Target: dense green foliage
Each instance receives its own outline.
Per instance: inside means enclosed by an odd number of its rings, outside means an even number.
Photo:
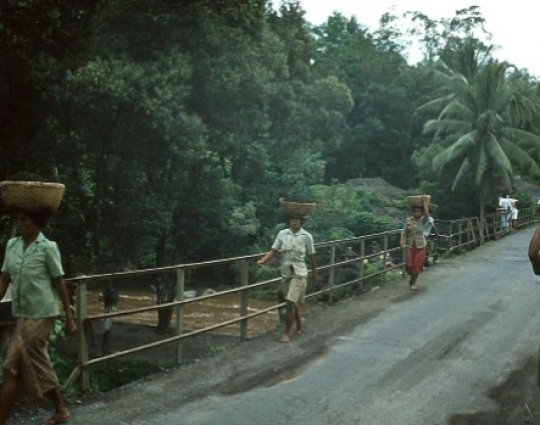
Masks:
[[[26,1],[6,0],[0,8],[0,180],[18,171],[29,171],[67,184],[66,198],[54,224],[53,238],[60,244],[69,273],[91,273],[209,259],[266,250],[282,219],[278,207],[278,197],[302,193],[312,195],[320,205],[307,226],[317,239],[342,238],[399,227],[399,220],[384,214],[389,202],[372,193],[343,184],[356,177],[380,177],[403,190],[427,186],[440,206],[442,217],[476,215],[479,202],[474,185],[464,185],[453,194],[430,166],[449,140],[423,135],[424,116],[413,114],[421,106],[446,94],[431,71],[438,58],[446,59],[451,79],[462,47],[459,41],[483,31],[483,20],[476,8],[459,11],[452,18],[434,21],[419,13],[410,13],[407,18],[416,24],[410,34],[401,33],[392,15],[382,16],[380,29],[370,32],[355,19],[335,14],[317,28],[305,20],[300,2],[290,0],[275,9],[264,0],[122,0]],[[514,98],[520,114],[505,109],[512,129],[535,132],[539,122],[535,108],[538,98],[536,82],[521,72]],[[522,174],[531,174],[540,156],[540,147],[531,138],[522,142],[516,154]],[[425,61],[414,66],[406,63],[404,45],[413,36],[424,45]],[[503,83],[508,65],[495,63],[486,47],[485,59],[499,68]],[[500,158],[506,180],[512,180],[512,169]],[[487,162],[480,169],[488,175],[492,170]],[[9,223],[4,219],[3,236],[9,234]],[[474,182],[475,176],[464,173],[463,178]]]

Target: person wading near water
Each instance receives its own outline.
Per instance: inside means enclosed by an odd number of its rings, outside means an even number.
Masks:
[[[55,412],[43,425],[53,425],[66,421],[70,415],[61,394],[57,377],[53,369],[49,355],[49,339],[56,319],[59,315],[59,300],[66,314],[66,333],[72,337],[76,332],[76,326],[70,306],[68,294],[63,279],[63,271],[60,254],[56,243],[46,238],[41,231],[48,223],[57,206],[50,209],[46,202],[42,209],[38,202],[49,199],[44,194],[41,198],[39,193],[48,183],[7,181],[0,184],[2,199],[15,219],[18,236],[9,240],[0,276],[0,300],[4,297],[9,286],[12,296],[12,313],[16,319],[15,332],[4,363],[4,381],[0,397],[0,425],[5,424],[16,399],[19,381],[31,399],[42,399],[46,394],[55,404]],[[24,198],[32,201],[32,209],[26,209],[24,205],[10,205],[10,198],[19,201]],[[59,205],[63,191],[63,185],[49,184],[61,188],[60,196],[56,196]]]
[[[280,302],[286,302],[285,330],[280,342],[289,342],[291,329],[295,321],[297,333],[301,333],[304,320],[299,309],[299,305],[304,303],[307,284],[308,271],[306,265],[306,256],[309,257],[311,268],[311,276],[314,286],[317,281],[317,268],[313,236],[302,228],[305,217],[297,215],[289,215],[289,228],[279,232],[271,248],[262,259],[256,261],[259,268],[272,259],[277,253],[281,253],[281,269],[282,281],[278,291],[278,298]]]
[[[410,276],[409,285],[411,290],[417,291],[416,283],[418,276],[423,271],[426,252],[426,239],[424,236],[424,225],[428,222],[429,214],[429,206],[428,208],[429,197],[425,195],[422,197],[423,207],[417,206],[412,206],[412,217],[407,218],[405,225],[402,231],[400,244],[402,248],[406,248],[406,268],[407,272]]]

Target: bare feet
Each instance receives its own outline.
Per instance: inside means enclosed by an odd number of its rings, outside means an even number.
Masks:
[[[67,409],[63,409],[62,411],[57,412],[43,423],[43,425],[54,425],[66,422],[69,418],[70,417],[70,413]]]
[[[301,317],[299,322],[297,322],[297,329],[296,333],[299,335],[301,335],[302,334],[303,326],[305,322],[305,318],[303,317]]]
[[[280,338],[280,342],[284,343],[288,343],[290,342],[290,338],[289,335],[283,335],[281,339]]]

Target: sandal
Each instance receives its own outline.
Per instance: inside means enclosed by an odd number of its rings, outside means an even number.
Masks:
[[[48,419],[44,422],[43,421],[43,425],[54,425],[64,423],[68,421],[70,417],[70,413],[67,413],[67,415],[63,415],[58,413],[56,413]]]

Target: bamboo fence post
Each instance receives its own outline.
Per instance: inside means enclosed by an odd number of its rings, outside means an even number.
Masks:
[[[360,258],[361,256],[360,265],[359,277],[360,279],[360,288],[361,292],[363,292],[364,276],[364,264],[365,248],[365,239],[363,238],[361,239],[360,248]]]
[[[77,285],[77,298],[76,302],[77,310],[77,319],[79,343],[78,352],[78,361],[81,374],[81,383],[82,391],[85,392],[89,389],[89,367],[85,364],[89,361],[88,340],[88,336],[86,330],[87,304],[87,286],[86,282],[82,282]]]
[[[383,283],[386,282],[386,259],[388,248],[388,236],[389,235],[385,234],[383,240],[383,251],[382,262],[382,266],[383,274],[382,272]]]
[[[473,243],[473,247],[476,247],[476,236],[474,230],[473,221],[474,220],[470,219],[468,220],[468,224],[472,238]]]
[[[249,286],[249,261],[245,259],[241,261],[240,282],[241,286]],[[245,290],[241,292],[240,315],[241,317],[246,316],[248,312],[249,302],[249,290]],[[244,319],[240,324],[240,340],[243,341],[247,340],[248,336],[248,320]]]
[[[462,227],[463,223],[461,219],[458,224],[458,228],[459,240],[458,238],[459,244],[459,248],[460,250],[462,249],[463,237],[462,239],[463,225]]]
[[[451,221],[450,223],[448,239],[448,248],[447,250],[448,254],[452,253],[453,249],[453,241],[454,233],[453,235],[454,227],[454,221]]]
[[[329,266],[330,264],[329,273],[329,287],[331,288],[334,286],[335,282],[335,258],[336,248],[333,244],[330,248],[330,253]],[[332,290],[331,292],[330,290],[328,300],[329,298],[329,303],[333,303],[334,295]]]
[[[185,284],[185,269],[181,268],[176,270],[177,290],[176,301],[180,301],[184,300]],[[175,335],[179,336],[183,334],[183,323],[184,325],[183,311],[184,309],[182,304],[178,304],[175,309],[176,310],[175,331]],[[180,365],[183,361],[183,340],[177,340],[175,346],[176,344],[176,363]]]

